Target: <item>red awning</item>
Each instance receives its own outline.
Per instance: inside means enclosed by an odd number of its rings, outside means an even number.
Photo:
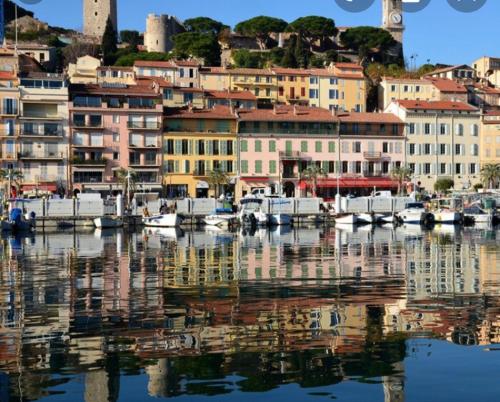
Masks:
[[[57,190],[57,185],[52,183],[46,183],[48,184],[30,185],[22,185],[21,187],[21,191],[26,192],[35,190],[52,192],[56,192]]]
[[[341,178],[339,181],[339,188],[366,188],[371,189],[375,187],[378,188],[398,188],[398,182],[393,180],[389,178],[383,178],[377,177],[375,178]],[[337,188],[337,179],[319,179],[318,182],[318,188]],[[300,187],[301,189],[305,189],[305,187],[309,184],[301,180]]]
[[[241,177],[242,182],[243,181],[250,182],[265,182],[269,181],[269,177],[267,176],[258,177],[254,176],[249,176],[251,177]]]

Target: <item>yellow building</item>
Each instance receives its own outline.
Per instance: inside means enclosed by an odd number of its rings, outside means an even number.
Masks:
[[[385,110],[391,102],[397,100],[411,100],[416,101],[420,100],[425,101],[439,100],[439,94],[431,81],[423,79],[397,78],[384,77],[378,87],[378,94],[379,110]]]
[[[96,69],[97,81],[98,84],[112,84],[135,85],[135,73],[132,67],[114,66],[101,66]]]
[[[473,62],[472,64],[478,78],[486,80],[496,87],[500,87],[500,58],[487,57],[485,56]]]
[[[269,69],[255,69],[239,68],[230,70],[230,89],[237,91],[251,91],[261,103],[270,103],[275,102],[278,98],[278,87],[277,76]]]
[[[353,63],[338,63],[323,69],[313,69],[309,70],[310,74],[309,81],[309,102],[310,106],[323,108],[331,110],[336,109],[350,111],[365,112],[366,108],[367,86],[362,67]]]
[[[215,195],[215,191],[207,182],[209,173],[214,170],[222,170],[230,177],[236,173],[236,144],[237,117],[233,108],[222,106],[215,106],[211,109],[179,108],[167,109],[165,113],[163,151],[164,158],[163,162],[164,182],[169,197],[204,197]]]
[[[309,105],[309,78],[310,74],[308,70],[300,69],[278,68],[273,68],[272,70],[276,75],[278,86],[278,95],[277,99],[279,103],[288,104],[298,104]]]
[[[231,89],[231,81],[230,77],[229,70],[223,67],[206,67],[200,69],[200,87],[206,90],[217,90],[222,91]]]
[[[488,164],[496,164],[500,163],[500,111],[490,111],[485,113],[482,117],[481,126],[482,124],[481,137],[481,142],[480,146],[481,150],[481,156],[480,160],[481,166]]]

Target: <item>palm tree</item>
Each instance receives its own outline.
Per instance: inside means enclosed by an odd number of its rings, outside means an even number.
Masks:
[[[215,196],[217,198],[219,197],[220,191],[220,187],[223,186],[227,185],[229,182],[229,178],[226,172],[223,171],[219,169],[215,169],[209,172],[208,171],[207,181],[209,185],[209,186],[214,188]]]
[[[317,197],[317,190],[318,182],[319,178],[326,177],[328,173],[320,166],[315,164],[306,168],[302,173],[302,178],[308,182],[312,188],[313,193],[313,197]]]
[[[116,171],[116,177],[118,182],[122,187],[123,195],[126,196],[127,204],[131,201],[130,197],[132,193],[136,191],[136,184],[138,180],[138,174],[134,171],[121,168]]]
[[[404,182],[410,180],[412,172],[410,168],[405,166],[399,166],[401,167],[397,167],[393,168],[390,174],[392,178],[398,182],[398,195],[401,195],[401,193]]]
[[[492,188],[496,188],[500,181],[500,164],[485,164],[481,170],[481,177],[485,187]]]
[[[5,186],[10,188],[4,188],[4,194],[8,194],[7,195],[9,199],[11,195],[11,191],[12,183],[16,185],[16,187],[20,187],[20,181],[22,180],[23,176],[22,172],[18,170],[6,169],[0,169],[0,180]]]

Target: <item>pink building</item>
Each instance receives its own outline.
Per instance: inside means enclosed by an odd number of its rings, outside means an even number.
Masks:
[[[314,164],[322,168],[325,176],[319,179],[318,196],[326,198],[333,198],[337,188],[337,177],[342,193],[372,191],[374,186],[380,189],[392,189],[398,186],[389,177],[391,169],[404,163],[404,123],[392,114],[352,113],[337,114],[337,112],[324,109],[298,106],[277,106],[273,109],[239,110],[240,119],[238,132],[239,142],[239,183],[236,196],[242,197],[256,188],[270,187],[277,191],[282,188],[283,193],[290,197],[305,195],[311,185],[304,179],[302,174],[307,167]]]
[[[73,189],[81,191],[85,189],[105,192],[121,190],[121,187],[116,178],[116,171],[121,168],[134,170],[138,176],[137,190],[142,191],[161,191],[161,177],[162,115],[163,109],[161,95],[157,87],[145,85],[102,85],[75,85],[70,88],[70,97],[71,101],[69,105],[72,161],[71,168],[71,178]]]

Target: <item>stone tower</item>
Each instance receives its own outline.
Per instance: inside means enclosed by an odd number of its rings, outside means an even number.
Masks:
[[[382,27],[391,33],[393,37],[398,43],[397,48],[398,52],[402,52],[403,44],[404,23],[403,18],[403,9],[402,0],[383,0],[383,20]]]
[[[144,35],[144,43],[148,52],[169,52],[173,47],[172,36],[185,31],[183,24],[174,16],[166,15],[159,15],[151,14],[147,16],[146,27],[146,31]]]
[[[118,32],[117,9],[117,0],[83,0],[83,33],[88,36],[101,39],[104,33],[108,17],[110,16],[116,32]]]

